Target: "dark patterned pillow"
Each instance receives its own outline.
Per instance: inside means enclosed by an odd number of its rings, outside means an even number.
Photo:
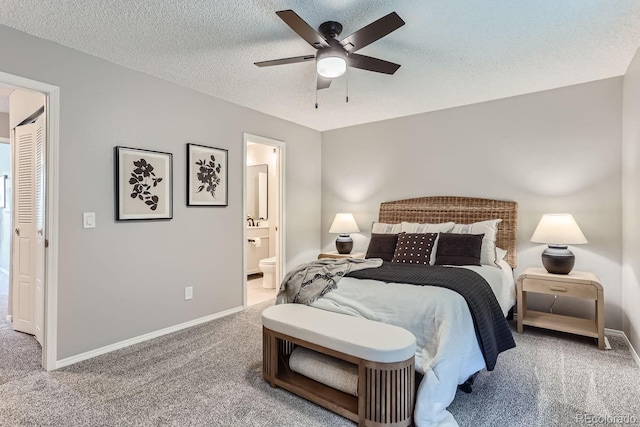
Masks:
[[[436,253],[435,265],[481,265],[480,260],[481,256],[482,240],[485,234],[468,234],[440,233]]]
[[[433,249],[437,233],[400,233],[393,257],[391,262],[399,263],[403,263],[423,265],[429,265],[430,256]]]
[[[371,237],[365,258],[380,258],[387,262],[392,260],[398,239],[398,234],[380,234],[372,233]]]

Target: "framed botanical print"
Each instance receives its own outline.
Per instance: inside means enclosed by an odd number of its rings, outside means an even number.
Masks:
[[[116,221],[137,220],[171,219],[173,214],[173,183],[172,154],[148,150],[118,146],[115,146]]]
[[[228,150],[189,143],[187,146],[187,206],[228,206]]]

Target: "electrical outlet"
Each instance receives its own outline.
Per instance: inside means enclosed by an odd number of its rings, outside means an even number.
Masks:
[[[191,286],[187,286],[189,287],[185,287],[185,289],[184,296],[185,300],[191,300],[193,297],[193,287]]]

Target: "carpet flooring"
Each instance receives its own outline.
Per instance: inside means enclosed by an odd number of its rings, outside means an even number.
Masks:
[[[270,388],[261,375],[261,329],[260,312],[272,302],[264,302],[239,313],[107,354],[47,374],[33,366],[37,351],[28,347],[7,348],[14,345],[7,337],[18,334],[0,325],[0,426],[328,426],[354,426],[351,422],[283,390]],[[500,355],[495,371],[479,373],[472,394],[459,393],[449,409],[461,426],[581,426],[600,420],[600,425],[635,425],[611,422],[614,416],[625,417],[640,426],[640,371],[621,338],[609,337],[613,350],[599,351],[591,339],[527,328],[524,335],[514,334],[518,347]]]
[[[35,372],[40,371],[41,363],[41,348],[33,336],[13,331],[11,324],[6,321],[8,302],[8,297],[6,293],[0,293],[0,389],[15,380],[19,380]],[[2,422],[2,414],[0,411],[0,426],[4,425]]]

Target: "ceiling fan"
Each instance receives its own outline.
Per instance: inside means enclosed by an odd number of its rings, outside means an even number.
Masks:
[[[321,24],[317,32],[292,10],[283,10],[275,13],[301,37],[317,50],[316,55],[308,55],[258,62],[254,64],[260,67],[310,61],[315,59],[317,71],[317,89],[324,89],[330,86],[332,78],[338,77],[345,73],[347,66],[380,73],[394,74],[401,65],[380,59],[355,53],[357,51],[385,36],[406,24],[395,11],[364,27],[339,42],[336,38],[342,31],[342,25],[334,21],[328,21]]]

